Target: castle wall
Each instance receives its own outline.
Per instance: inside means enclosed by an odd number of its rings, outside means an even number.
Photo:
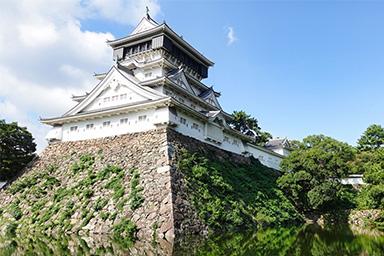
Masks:
[[[260,149],[260,147],[255,146],[251,144],[247,143],[246,145],[245,143],[245,150],[253,155],[253,157],[257,159],[264,165],[268,167],[272,168],[276,170],[280,170],[280,164],[283,159],[282,157],[274,155],[275,154],[270,153],[265,150]]]
[[[203,155],[213,155],[218,159],[243,164],[250,164],[250,159],[242,155],[233,153],[182,134],[170,128],[162,128],[145,132],[88,140],[53,143],[46,148],[32,167],[23,174],[20,179],[32,180],[40,174],[50,170],[49,176],[58,179],[57,185],[47,187],[45,178],[38,178],[31,186],[27,186],[21,191],[11,193],[8,189],[0,192],[0,204],[3,210],[3,214],[0,218],[0,223],[6,221],[12,221],[9,210],[11,205],[17,203],[22,212],[19,227],[27,229],[47,229],[51,232],[57,233],[62,232],[63,224],[62,217],[70,200],[75,210],[66,220],[71,224],[69,232],[87,232],[99,234],[111,233],[114,226],[124,219],[128,219],[135,223],[139,229],[138,237],[146,239],[153,237],[165,238],[169,241],[190,234],[206,234],[208,229],[198,216],[190,200],[184,175],[177,167],[181,149],[199,153]],[[115,176],[108,176],[90,183],[83,183],[91,177],[98,177],[100,173],[108,165],[114,165],[123,168],[124,172],[123,181],[124,193],[118,198],[113,197],[113,191],[107,185]],[[135,210],[130,207],[129,202],[133,169],[138,170],[140,191],[144,199],[143,203]],[[85,154],[93,156],[95,161],[90,170],[78,173],[73,173],[72,166]],[[43,222],[39,222],[51,209],[60,206],[54,214]],[[96,210],[97,202],[101,199],[107,199],[106,205]],[[57,196],[64,189],[71,193],[57,201]],[[40,203],[45,200],[44,207],[34,212],[35,205]],[[94,191],[89,198],[85,198],[82,194],[86,190]],[[91,216],[86,225],[82,224],[87,216]],[[39,197],[36,191],[40,191],[45,196]],[[102,218],[107,214],[114,217]],[[49,166],[57,167],[49,170]],[[122,203],[122,207],[117,206]]]
[[[99,234],[111,233],[114,225],[118,224],[123,219],[129,219],[136,224],[139,229],[138,238],[165,237],[168,241],[172,241],[174,236],[171,179],[168,155],[167,133],[165,128],[146,132],[89,140],[52,143],[42,153],[36,163],[21,176],[20,181],[34,180],[35,184],[29,184],[22,190],[12,193],[7,189],[0,192],[0,204],[4,211],[0,219],[0,223],[7,220],[12,221],[12,217],[7,209],[11,205],[17,203],[22,212],[19,222],[19,228],[38,230],[45,229],[49,232],[57,233],[62,232],[63,224],[67,219],[60,219],[66,209],[69,201],[73,201],[75,212],[68,218],[71,225],[71,232],[87,232]],[[124,193],[119,197],[115,199],[113,189],[109,189],[107,185],[115,176],[114,174],[93,182],[83,184],[82,182],[90,179],[92,174],[96,178],[107,165],[113,165],[121,167],[124,171],[123,181]],[[140,191],[144,199],[143,203],[135,210],[130,209],[129,196],[131,192],[132,169],[138,170],[139,178],[139,186],[144,190]],[[73,172],[71,166],[85,154],[93,156],[95,161],[91,169],[77,173]],[[44,178],[38,178],[41,173],[45,173],[49,169],[49,175],[59,181],[56,186],[47,186]],[[59,207],[56,213],[42,223],[38,223],[49,213],[55,205]],[[43,207],[35,213],[33,209],[35,204],[39,204],[43,200],[47,200]],[[106,199],[108,203],[100,209],[96,209],[97,201]],[[58,201],[56,195],[61,193],[63,189],[69,193]],[[92,190],[92,196],[85,197],[81,194],[86,190]],[[85,216],[91,216],[89,222],[84,226]],[[36,191],[41,191],[45,196],[39,197]],[[103,214],[110,216],[103,220]],[[19,202],[18,202],[18,198],[25,198]],[[50,170],[49,166],[56,166]],[[1,227],[6,227],[5,223]]]
[[[167,122],[169,120],[169,116],[167,108],[161,108],[157,109],[152,109],[135,112],[108,117],[106,117],[90,120],[75,122],[68,124],[64,124],[62,127],[62,141],[74,141],[98,138],[125,134],[129,133],[142,132],[152,130],[156,128],[155,124]],[[87,129],[87,125],[94,125],[91,127]],[[105,124],[105,122],[110,122],[109,124]],[[72,127],[77,127],[76,129]]]

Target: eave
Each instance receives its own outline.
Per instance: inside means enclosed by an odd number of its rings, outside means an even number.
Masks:
[[[169,105],[171,97],[167,97],[162,99],[151,101],[147,101],[137,104],[139,103],[118,106],[106,109],[95,111],[85,112],[70,116],[65,116],[52,118],[40,119],[41,123],[49,125],[61,125],[65,123],[75,122],[77,121],[93,119],[101,117],[118,115],[123,113],[136,112],[140,110],[151,108],[155,108],[161,106],[165,106]]]
[[[280,158],[284,158],[286,157],[275,152],[261,146],[256,145],[252,143],[248,143],[248,145],[258,149],[261,151],[262,151],[275,156]]]
[[[202,54],[194,48],[187,42],[173,31],[169,26],[164,23],[157,27],[135,34],[111,41],[107,41],[108,45],[113,48],[117,48],[121,46],[126,45],[132,42],[137,43],[141,38],[145,38],[149,39],[159,35],[166,35],[175,41],[175,43],[179,45],[182,49],[185,48],[189,50],[185,52],[196,60],[204,65],[208,66],[212,66],[215,64],[207,58]]]
[[[191,94],[183,88],[180,87],[180,86],[170,79],[166,77],[159,77],[161,78],[157,78],[140,83],[140,85],[145,86],[154,87],[159,86],[159,84],[165,85],[165,84],[169,85],[174,89],[175,89],[179,92],[180,92],[187,97],[202,104],[205,107],[210,110],[220,110],[223,114],[225,116],[226,120],[233,120],[233,116],[225,111],[214,106],[205,101],[197,96]]]

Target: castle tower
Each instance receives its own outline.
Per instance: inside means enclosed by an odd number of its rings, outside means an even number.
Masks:
[[[163,126],[168,126],[180,133],[229,151],[240,154],[252,154],[256,157],[268,155],[270,164],[278,167],[281,157],[270,161],[270,152],[251,144],[252,138],[231,128],[228,123],[233,117],[222,109],[218,100],[221,94],[203,83],[203,79],[208,77],[208,71],[213,63],[176,33],[165,23],[159,24],[147,14],[139,23],[129,36],[107,42],[113,50],[113,58],[115,63],[107,73],[94,75],[99,82],[90,92],[72,98],[78,104],[60,117],[41,119],[42,123],[52,126],[51,130],[46,137],[49,142],[84,140],[147,131]]]

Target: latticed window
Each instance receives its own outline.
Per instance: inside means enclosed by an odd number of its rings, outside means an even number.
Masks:
[[[139,122],[142,122],[146,120],[147,118],[147,116],[146,115],[142,115],[138,117]]]
[[[128,122],[128,118],[124,118],[120,119],[120,124],[127,124]]]
[[[195,123],[193,123],[191,127],[191,129],[195,129],[198,130],[199,129],[199,125]]]

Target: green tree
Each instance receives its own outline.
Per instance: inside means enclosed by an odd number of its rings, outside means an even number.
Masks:
[[[354,163],[354,172],[364,174],[363,179],[367,184],[367,185],[363,187],[357,198],[358,207],[364,209],[368,209],[377,208],[384,209],[384,148],[378,148],[372,150],[366,151],[362,151],[358,154],[357,159]]]
[[[36,145],[32,136],[30,132],[28,132],[26,128],[18,126],[17,122],[7,123],[3,120],[0,120],[0,180],[7,180],[13,177],[21,170],[32,160],[35,155]]]
[[[358,141],[358,149],[361,150],[370,150],[380,148],[384,143],[384,128],[381,126],[376,124],[372,124],[374,125],[369,126]]]
[[[257,119],[255,118],[243,111],[234,111],[232,115],[233,115],[234,119],[229,123],[231,127],[239,131],[244,134],[250,135],[255,137],[255,143],[260,145],[264,145],[268,140],[272,138],[272,136],[270,133],[263,131],[262,132],[260,127],[259,127]]]
[[[312,211],[314,210],[324,212],[344,204],[343,199],[344,189],[339,181],[341,177],[345,177],[348,173],[350,168],[349,163],[354,159],[355,153],[354,149],[347,144],[323,135],[313,135],[305,138],[301,144],[297,143],[296,148],[290,155],[283,160],[281,166],[283,174],[277,181],[280,188],[284,190],[287,195],[300,211]]]

